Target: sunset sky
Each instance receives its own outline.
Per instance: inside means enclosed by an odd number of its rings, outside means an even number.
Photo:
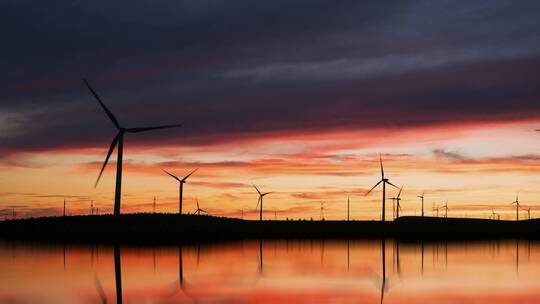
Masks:
[[[275,193],[265,197],[265,218],[307,218],[319,219],[321,202],[325,202],[325,219],[345,219],[348,194],[350,198],[352,219],[380,219],[380,189],[367,196],[363,195],[380,179],[379,152],[391,183],[404,186],[402,205],[404,215],[420,214],[420,194],[425,191],[427,215],[431,215],[433,206],[448,201],[449,216],[488,217],[493,207],[505,219],[515,219],[515,209],[510,204],[517,194],[524,207],[531,207],[533,217],[540,217],[540,131],[540,52],[540,1],[437,2],[427,1],[252,1],[141,1],[128,5],[107,1],[7,1],[0,2],[2,47],[0,85],[0,218],[10,218],[13,207],[19,216],[61,215],[64,197],[68,202],[68,214],[86,214],[93,199],[100,212],[113,211],[115,154],[96,189],[94,183],[116,130],[81,79],[86,78],[125,127],[181,123],[182,128],[125,135],[122,213],[150,212],[154,195],[160,212],[177,212],[178,184],[160,169],[182,176],[199,167],[184,188],[186,212],[195,211],[195,197],[213,215],[239,217],[242,208],[246,218],[256,219],[257,194],[250,184]],[[397,194],[396,189],[389,189],[388,198]]]

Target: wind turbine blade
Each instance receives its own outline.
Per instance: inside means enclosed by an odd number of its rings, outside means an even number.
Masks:
[[[384,178],[384,171],[382,161],[382,156],[380,153],[380,162],[381,174],[383,180]]]
[[[262,194],[261,193],[257,187],[253,184],[252,185],[258,193],[258,194]]]
[[[400,197],[403,187],[403,185],[402,185],[398,193],[397,198],[401,198]]]
[[[268,194],[275,193],[273,192],[265,192],[267,193],[263,193],[260,195],[264,196]]]
[[[199,203],[197,199],[196,198],[197,209],[200,210]]]
[[[163,171],[167,174],[174,178],[175,179],[180,182],[181,180],[177,177],[174,175],[163,169],[161,170]]]
[[[257,210],[258,209],[260,201],[261,201],[261,196],[259,196],[259,197],[256,208],[254,209]]]
[[[400,188],[390,182],[388,181],[386,181],[386,183],[398,189]]]
[[[374,184],[376,185],[372,187],[365,195],[366,196],[374,189],[382,182],[384,181],[382,180],[381,180],[376,184]]]
[[[113,140],[110,146],[106,157],[104,162],[97,179],[95,183],[94,187],[98,187],[97,186],[105,168],[111,155],[115,148],[117,144],[119,135],[118,133]]]
[[[109,110],[101,100],[97,94],[90,85],[85,78],[83,80],[88,88],[94,96],[98,101],[106,113],[117,129],[119,129],[121,128],[116,118],[113,113]]]
[[[101,300],[101,303],[107,303],[107,300],[106,295],[103,288],[101,283],[97,275],[95,275],[95,286],[98,292],[99,296]]]
[[[182,181],[186,181],[188,177],[190,177],[192,174],[198,170],[198,168],[195,169],[190,173],[182,179]]]
[[[126,129],[126,132],[133,133],[145,132],[146,131],[161,129],[174,128],[183,126],[180,124],[176,124],[174,125],[166,125],[160,126],[148,127],[130,128]]]

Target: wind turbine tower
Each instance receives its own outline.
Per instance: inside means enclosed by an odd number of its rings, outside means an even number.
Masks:
[[[421,216],[424,217],[424,193],[421,194],[423,195],[418,196],[421,200],[422,209],[421,212]]]
[[[262,222],[263,208],[263,200],[264,196],[268,195],[269,194],[273,192],[269,192],[261,193],[259,189],[254,185],[253,186],[257,192],[259,196],[259,197],[256,209],[255,210],[259,207],[259,203],[260,205],[260,222]]]
[[[516,221],[519,221],[519,210],[520,206],[518,198],[518,196],[516,193],[516,200],[510,204],[513,204],[511,205],[515,204],[516,206]]]
[[[86,85],[93,95],[97,100],[117,130],[117,133],[110,145],[108,152],[102,167],[95,184],[94,187],[98,187],[97,186],[110,157],[110,156],[118,144],[117,155],[115,195],[114,208],[114,215],[120,215],[121,211],[121,197],[122,175],[123,151],[124,137],[125,133],[137,133],[160,129],[180,127],[179,123],[175,125],[168,125],[148,127],[125,128],[121,126],[114,114],[107,108],[100,98],[87,81],[83,79]]]
[[[381,219],[384,223],[385,219],[385,202],[386,188],[386,184],[390,185],[396,188],[398,188],[398,187],[391,183],[388,178],[385,178],[382,160],[382,156],[380,154],[380,162],[381,176],[381,180],[374,185],[365,195],[366,196],[374,189],[380,184],[382,183],[382,214]]]
[[[163,171],[173,178],[179,182],[179,212],[180,216],[182,214],[183,194],[183,189],[184,185],[189,177],[199,169],[197,168],[191,172],[182,179],[180,179],[176,176],[172,174],[167,171],[162,169]]]

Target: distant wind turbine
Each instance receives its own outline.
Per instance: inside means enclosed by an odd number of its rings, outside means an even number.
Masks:
[[[349,221],[350,217],[349,218],[350,212],[350,199],[348,195],[347,202],[347,221]]]
[[[396,202],[395,211],[395,218],[399,218],[399,211],[401,210],[400,203],[401,198],[400,197],[403,187],[402,185],[399,191],[397,196],[391,198],[394,204],[394,202]]]
[[[154,195],[153,202],[153,212],[155,215],[156,209],[156,198]]]
[[[444,207],[445,211],[445,216],[443,217],[447,218],[448,206],[448,201],[446,201],[445,205],[440,207],[442,210]]]
[[[63,217],[67,216],[66,215],[66,200],[64,197],[63,206]]]
[[[264,196],[265,196],[272,193],[273,192],[269,192],[261,193],[259,189],[254,185],[253,186],[259,195],[259,197],[258,201],[257,206],[255,209],[256,211],[259,206],[260,203],[260,220],[262,223],[263,207],[263,200]]]
[[[511,203],[511,205],[515,204],[516,206],[516,221],[519,221],[519,210],[520,206],[518,198],[518,196],[516,193],[516,199],[515,201]]]
[[[320,213],[320,219],[321,221],[324,220],[324,202],[321,202]]]
[[[530,214],[531,208],[530,207],[528,208],[523,208],[523,207],[521,208],[525,211],[527,211],[528,217],[529,220],[530,218]]]
[[[494,220],[496,219],[497,213],[495,213],[493,207],[492,210],[491,218]]]
[[[110,157],[116,146],[118,145],[117,153],[116,178],[115,194],[114,211],[114,215],[120,215],[121,211],[121,196],[122,174],[123,153],[124,133],[137,133],[160,129],[180,127],[179,123],[175,125],[168,125],[148,127],[125,128],[121,126],[114,115],[105,105],[87,81],[84,78],[83,80],[88,88],[97,100],[118,131],[111,144],[108,152],[95,184],[94,187],[98,187],[97,186]]]
[[[197,167],[196,169],[192,171],[182,179],[180,179],[176,176],[172,174],[167,171],[162,169],[163,171],[179,182],[179,213],[181,216],[182,212],[183,192],[183,190],[184,183],[186,183],[188,178],[195,172],[199,169]]]
[[[380,184],[382,183],[382,218],[381,216],[383,223],[385,220],[385,202],[386,188],[386,184],[388,184],[396,188],[398,188],[398,187],[391,183],[388,178],[385,178],[384,173],[384,171],[382,161],[382,157],[380,154],[380,160],[381,176],[381,180],[374,185],[365,195],[366,196],[374,189]]]
[[[421,216],[424,217],[424,193],[423,191],[422,195],[421,195],[417,197],[421,199],[422,206],[422,209]]]
[[[195,212],[196,213],[194,214],[201,215],[201,212],[205,213],[209,213],[203,209],[200,208],[199,203],[197,198],[196,200],[197,208]]]

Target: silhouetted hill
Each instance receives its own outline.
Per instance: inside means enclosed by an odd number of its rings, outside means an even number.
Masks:
[[[49,240],[79,242],[126,243],[168,243],[192,241],[205,241],[250,238],[374,238],[389,237],[414,240],[510,238],[525,238],[536,239],[540,234],[540,219],[524,221],[500,221],[477,219],[418,217],[402,217],[393,222],[363,221],[265,221],[244,220],[207,216],[164,214],[129,214],[120,216],[107,215],[89,216],[53,217],[0,221],[0,237],[11,239]]]

